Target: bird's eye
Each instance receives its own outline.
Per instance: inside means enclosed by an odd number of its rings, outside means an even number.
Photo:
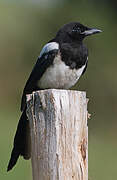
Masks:
[[[74,26],[72,32],[82,33],[81,32],[81,31],[80,27],[76,26]]]

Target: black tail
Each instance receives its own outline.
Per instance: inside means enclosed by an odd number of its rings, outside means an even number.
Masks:
[[[7,171],[11,170],[16,163],[20,155],[21,155],[25,158],[23,159],[29,159],[30,157],[30,134],[29,121],[27,119],[26,113],[26,109],[25,109],[21,116],[21,117],[18,124],[17,129],[14,140],[14,146],[12,151],[11,156],[7,169]]]

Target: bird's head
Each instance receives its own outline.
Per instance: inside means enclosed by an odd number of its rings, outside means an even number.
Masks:
[[[61,28],[58,32],[56,36],[58,39],[58,36],[60,40],[61,39],[64,41],[70,40],[71,38],[71,41],[81,41],[86,37],[90,35],[91,35],[102,32],[101,30],[94,28],[90,28],[81,24],[78,22],[73,22],[66,24],[62,27]]]

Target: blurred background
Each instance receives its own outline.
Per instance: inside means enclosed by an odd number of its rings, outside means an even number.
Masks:
[[[83,0],[81,1],[75,0],[22,0],[18,1],[14,0],[0,0],[0,97],[0,117],[1,121],[0,126],[0,180],[16,180],[25,179],[32,180],[32,175],[30,161],[24,161],[21,157],[14,169],[7,174],[6,170],[12,148],[13,140],[20,115],[20,104],[23,88],[43,45],[51,39],[62,25],[71,21],[79,21],[88,26],[101,29],[103,33],[92,36],[86,39],[85,42],[89,49],[89,62],[87,71],[83,77],[80,80],[77,86],[77,90],[82,90],[87,92],[87,96],[89,99],[88,110],[91,114],[91,120],[88,121],[89,131],[89,180],[97,180],[101,179],[108,180],[115,180],[117,177],[117,111],[117,47],[116,43],[117,29],[117,1],[113,0]]]

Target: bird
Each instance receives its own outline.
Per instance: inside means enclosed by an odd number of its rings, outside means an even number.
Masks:
[[[24,159],[30,159],[31,155],[30,142],[31,144],[30,137],[30,129],[28,119],[26,113],[26,107],[27,109],[26,100],[26,95],[38,90],[49,89],[69,89],[75,85],[78,81],[80,77],[84,74],[87,68],[88,60],[88,50],[83,41],[86,37],[98,33],[102,32],[100,29],[88,27],[78,22],[71,22],[62,26],[58,31],[53,39],[47,42],[42,49],[39,55],[31,73],[28,79],[24,88],[22,97],[21,102],[21,111],[22,113],[19,121],[14,139],[13,148],[11,155],[10,160],[8,164],[7,171],[11,170],[15,165],[19,157],[23,155]]]

